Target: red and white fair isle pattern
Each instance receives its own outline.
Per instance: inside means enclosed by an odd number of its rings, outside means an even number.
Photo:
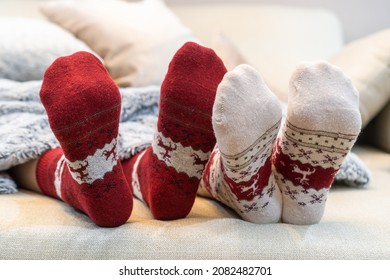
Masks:
[[[62,148],[50,150],[41,156],[37,164],[36,178],[41,191],[45,194],[59,199],[88,215],[99,226],[111,227],[121,225],[127,221],[132,211],[132,193],[125,177],[119,160],[117,142],[121,103],[121,98],[119,90],[98,58],[87,52],[78,52],[71,55],[58,58],[53,63],[46,71],[40,93],[40,98],[46,110],[51,128]]]
[[[283,129],[281,136],[277,140],[273,156],[273,162],[275,170],[275,176],[285,199],[293,201],[302,208],[309,206],[315,207],[325,203],[327,198],[327,194],[336,174],[340,167],[345,157],[354,143],[357,135],[351,135],[321,131],[308,130],[297,127],[287,121]]]
[[[153,156],[159,161],[159,166],[161,165],[169,169],[164,172],[169,172],[172,178],[176,178],[177,174],[185,175],[189,178],[196,178],[196,180],[200,180],[211,153],[211,152],[206,153],[200,150],[195,150],[190,146],[185,147],[179,142],[175,142],[170,138],[164,136],[162,132],[156,131],[152,145]],[[140,178],[138,174],[138,167],[144,156],[147,152],[146,150],[139,154],[134,163],[134,166],[132,170],[131,183],[133,190],[133,194],[140,200],[145,201],[141,189]],[[185,182],[180,181],[176,181],[178,187]],[[151,168],[160,168],[155,165]]]
[[[161,132],[157,131],[154,137],[154,140],[152,144],[153,152],[159,160],[164,162],[168,166],[174,168],[178,173],[182,172],[188,175],[188,177],[195,177],[200,180],[202,176],[205,167],[208,161],[211,152],[206,153],[199,150],[195,150],[190,146],[185,147],[179,142],[175,142],[170,138],[164,136]]]
[[[226,72],[224,64],[214,51],[192,42],[187,42],[177,51],[169,64],[168,70],[161,87],[158,119],[156,132],[151,146],[143,152],[122,163],[127,179],[131,184],[136,197],[142,199],[149,207],[155,219],[168,220],[177,219],[186,217],[191,210],[195,199],[202,173],[216,142],[213,130],[211,118],[216,91],[219,84]]]
[[[206,167],[200,186],[203,192],[205,190],[213,197],[224,204],[232,208],[241,216],[246,220],[254,222],[266,222],[268,213],[276,212],[269,208],[280,208],[273,204],[273,199],[280,200],[280,194],[271,170],[271,155],[273,146],[280,127],[280,120],[261,136],[249,147],[240,153],[235,155],[230,155],[224,154],[218,149],[214,150]]]
[[[119,158],[117,148],[117,138],[113,138],[111,142],[104,145],[101,149],[97,149],[93,154],[88,156],[82,160],[70,161],[63,154],[56,164],[56,169],[54,172],[54,184],[57,196],[62,199],[61,190],[62,176],[66,165],[72,178],[79,184],[87,184],[92,185],[96,180],[103,179],[107,173],[112,171],[119,161]]]
[[[117,148],[117,138],[113,138],[111,142],[106,144],[100,149],[98,148],[93,154],[88,156],[82,160],[71,161],[66,159],[70,173],[73,178],[77,183],[81,184],[85,183],[89,184],[93,184],[96,180],[104,178],[105,174],[112,171],[119,161],[119,158]]]

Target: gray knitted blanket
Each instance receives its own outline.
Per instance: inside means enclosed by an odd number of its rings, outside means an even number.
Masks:
[[[50,129],[45,111],[39,99],[39,93],[42,81],[17,82],[12,80],[0,79],[0,194],[17,192],[17,185],[5,171],[11,167],[39,157],[46,151],[60,146]],[[151,142],[157,121],[159,94],[159,88],[155,86],[138,88],[121,88],[122,102],[122,109],[119,130],[119,146],[121,159],[129,158],[149,146]],[[363,187],[367,185],[370,179],[369,172],[356,155],[351,153],[345,161],[336,178],[339,183],[355,187]]]

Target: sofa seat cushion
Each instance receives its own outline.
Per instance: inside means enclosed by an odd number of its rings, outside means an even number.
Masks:
[[[276,224],[258,225],[243,221],[231,210],[212,200],[197,196],[194,207],[187,218],[173,221],[162,221],[154,220],[148,208],[140,200],[135,200],[133,213],[128,222],[122,226],[115,228],[98,228],[83,214],[54,199],[27,191],[21,191],[15,194],[0,196],[0,227],[0,259],[388,259],[390,255],[390,205],[388,201],[390,194],[388,183],[390,179],[390,155],[370,148],[362,148],[357,151],[359,155],[373,171],[373,180],[369,189],[353,189],[336,185],[330,191],[324,217],[319,224],[308,226],[298,226],[280,223]]]

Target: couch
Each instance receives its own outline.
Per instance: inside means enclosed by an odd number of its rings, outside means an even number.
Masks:
[[[362,140],[353,149],[371,173],[370,185],[358,188],[335,183],[330,192],[324,216],[319,224],[303,226],[280,223],[276,224],[258,225],[243,221],[232,210],[213,200],[198,195],[191,212],[186,218],[173,221],[160,221],[153,218],[148,208],[140,201],[135,198],[133,212],[128,222],[118,228],[98,228],[85,215],[54,199],[21,189],[14,194],[0,195],[0,259],[323,259],[390,259],[390,166],[389,141],[382,140],[389,135],[389,122],[388,103],[390,99],[389,73],[390,33],[384,31],[346,42],[344,31],[339,18],[333,11],[324,8],[272,5],[250,1],[231,1],[227,4],[217,1],[168,1],[168,8],[177,18],[170,23],[181,26],[167,31],[165,37],[176,32],[180,35],[178,40],[196,40],[214,49],[229,69],[240,63],[248,63],[258,69],[270,87],[282,101],[288,101],[288,80],[291,71],[299,61],[326,59],[341,67],[350,76],[361,93],[361,109],[363,121]],[[50,21],[72,33],[95,52],[100,53],[99,45],[94,45],[95,40],[78,28],[77,17],[82,17],[82,8],[80,15],[70,10],[59,13],[53,8],[43,12],[38,8],[47,1],[9,1],[1,1],[0,17],[13,16]],[[117,75],[118,86],[145,86],[153,83],[158,84],[167,65],[155,70],[147,80],[138,79],[144,71],[148,71],[148,58],[139,59],[139,63],[144,63],[137,73],[124,77]],[[148,34],[156,37],[155,44],[163,42],[158,34]],[[161,57],[154,55],[153,59],[169,57],[171,53],[161,54]],[[145,38],[134,36],[136,42],[144,42]],[[107,64],[112,67],[116,63],[111,61]],[[149,45],[143,49],[152,52]],[[356,62],[366,67],[357,67]],[[138,24],[135,28],[143,29]],[[130,17],[124,20],[132,21]]]

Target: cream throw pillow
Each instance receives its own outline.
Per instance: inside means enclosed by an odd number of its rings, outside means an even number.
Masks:
[[[68,30],[85,42],[102,57],[111,76],[119,86],[134,86],[157,85],[161,84],[171,59],[175,52],[187,41],[196,40],[189,29],[183,25],[180,21],[167,7],[162,0],[146,0],[134,2],[129,2],[118,0],[81,0],[77,1],[54,1],[43,4],[41,10],[47,18]]]
[[[211,40],[210,46],[216,53],[221,59],[223,61],[225,66],[229,71],[232,70],[237,66],[241,64],[248,64],[247,60],[240,51],[239,51],[237,47],[222,31],[219,30],[214,33],[214,35]]]
[[[362,117],[362,124],[364,128],[384,107],[390,99],[390,28],[355,41],[347,45],[338,53],[328,61],[340,67],[352,80],[355,86],[358,90],[360,94],[360,109]]]

